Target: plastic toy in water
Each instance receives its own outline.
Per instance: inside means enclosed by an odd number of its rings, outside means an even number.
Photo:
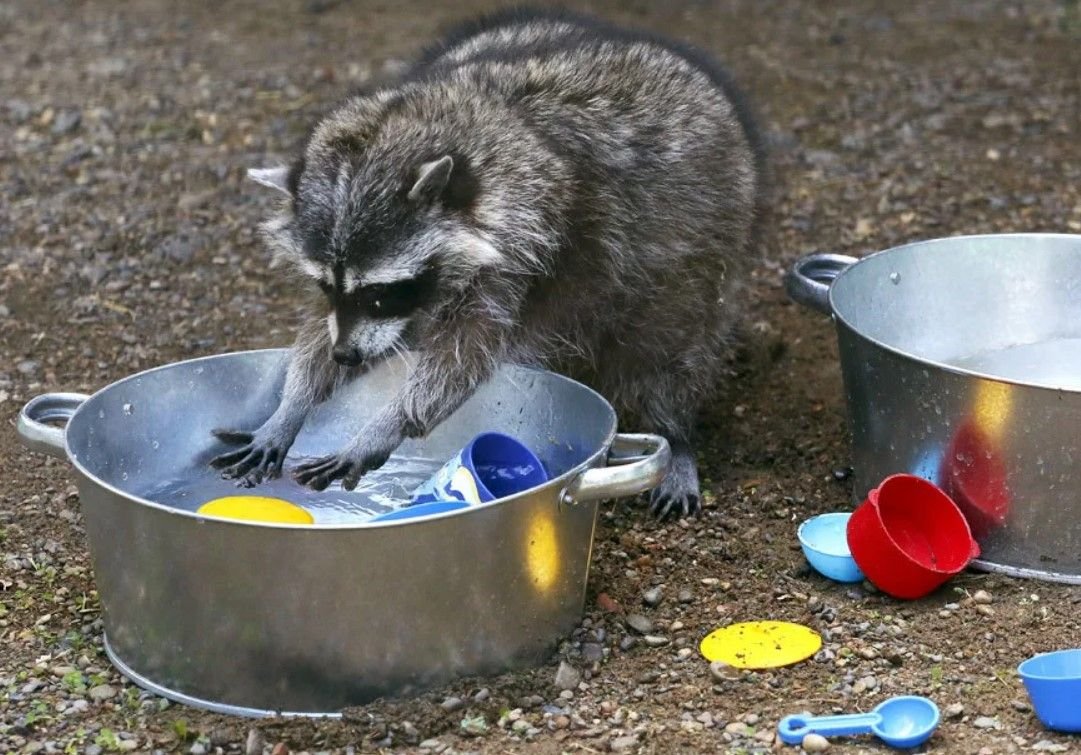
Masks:
[[[851,514],[842,512],[819,515],[804,521],[796,532],[804,554],[811,566],[825,577],[835,581],[845,583],[860,582],[865,578],[850,552],[847,540],[847,525]]]
[[[307,510],[281,499],[258,496],[241,495],[218,498],[203,504],[196,513],[212,516],[243,521],[309,525],[314,523],[314,518]]]
[[[926,698],[917,696],[900,696],[883,701],[870,713],[824,716],[790,715],[781,720],[778,726],[778,734],[782,741],[790,745],[799,745],[807,734],[814,733],[824,737],[872,734],[892,747],[906,749],[920,746],[932,736],[940,721],[940,712],[934,702]]]
[[[720,661],[732,667],[744,669],[760,669],[787,666],[809,658],[819,651],[822,644],[821,636],[812,629],[798,624],[775,621],[760,621],[734,624],[714,631],[705,637],[700,644],[700,652],[709,662]]]
[[[462,501],[434,501],[427,503],[413,505],[381,514],[371,519],[370,522],[396,521],[426,517],[467,508],[471,505]]]
[[[1081,648],[1037,654],[1019,665],[1018,671],[1037,717],[1046,728],[1063,733],[1081,733],[1081,654]]]
[[[412,501],[416,504],[458,500],[470,505],[476,505],[512,495],[548,482],[548,476],[542,463],[528,448],[513,438],[500,433],[490,432],[478,435],[433,475],[429,480],[414,491]]]
[[[895,598],[914,599],[927,595],[967,567],[971,560],[981,553],[962,512],[946,493],[927,480],[908,474],[896,474],[885,479],[852,514],[847,527],[847,539],[852,556],[867,579],[881,591]]]

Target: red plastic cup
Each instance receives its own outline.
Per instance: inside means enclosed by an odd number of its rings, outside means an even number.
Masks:
[[[924,479],[909,474],[898,474],[886,478],[853,513],[847,526],[847,539],[852,556],[867,579],[881,591],[896,598],[913,599],[925,596],[965,569],[971,560],[981,552],[961,511],[945,492]]]

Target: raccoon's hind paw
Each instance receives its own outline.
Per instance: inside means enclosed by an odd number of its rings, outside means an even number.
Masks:
[[[252,487],[260,483],[265,479],[273,479],[280,475],[287,451],[281,444],[260,439],[255,433],[217,429],[211,433],[220,440],[231,445],[241,445],[239,449],[221,454],[210,462],[211,466],[220,470],[223,478],[237,480],[238,485],[244,487]]]
[[[650,503],[650,513],[659,520],[663,520],[671,516],[676,519],[699,514],[701,509],[700,500],[700,495],[698,491],[673,491],[665,490],[663,484],[652,492]]]
[[[652,492],[650,498],[650,513],[660,521],[670,517],[679,518],[698,514],[701,509],[699,480],[693,454],[687,449],[677,447],[674,451],[671,465],[667,475]]]

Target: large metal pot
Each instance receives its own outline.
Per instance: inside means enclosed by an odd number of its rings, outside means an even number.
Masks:
[[[484,506],[422,520],[373,524],[275,525],[210,518],[148,500],[143,494],[175,476],[217,480],[206,465],[217,449],[208,434],[215,426],[256,427],[274,411],[284,378],[285,351],[273,350],[223,355],[169,365],[123,379],[90,396],[48,393],[29,402],[20,415],[18,429],[27,445],[69,460],[76,471],[94,571],[104,611],[107,651],[114,664],[135,683],[177,701],[226,713],[329,715],[380,696],[411,692],[461,675],[491,673],[540,662],[581,618],[599,500],[635,494],[655,486],[664,477],[671,453],[658,435],[616,435],[616,415],[607,401],[587,387],[553,373],[507,366],[423,442],[406,442],[400,453],[445,460],[481,430],[511,433],[537,452],[552,476],[546,485]],[[391,397],[401,378],[400,368],[388,364],[343,389],[310,418],[290,454],[306,456],[333,452]],[[608,468],[610,451],[624,455]],[[45,423],[67,420],[64,430]]]
[[[830,254],[814,254],[798,261],[786,279],[790,297],[832,317],[836,328],[851,434],[856,502],[889,474],[906,471],[942,486],[964,510],[983,552],[975,568],[1052,581],[1081,583],[1081,235],[1020,234],[955,237],[908,244],[858,259]]]

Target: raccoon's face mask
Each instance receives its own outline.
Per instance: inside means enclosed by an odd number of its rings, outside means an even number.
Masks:
[[[340,266],[335,269],[334,283],[321,279],[320,286],[326,296],[331,309],[328,315],[328,327],[333,345],[333,358],[342,365],[355,366],[371,362],[394,352],[408,348],[408,334],[415,317],[433,302],[437,276],[434,268],[427,268],[415,276],[383,284],[348,285],[349,277]]]

